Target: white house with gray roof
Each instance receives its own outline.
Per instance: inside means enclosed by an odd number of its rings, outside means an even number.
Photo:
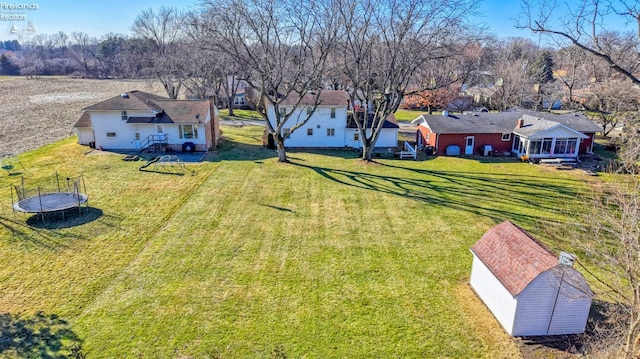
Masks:
[[[217,108],[208,100],[175,100],[140,91],[130,91],[85,108],[82,115],[75,125],[79,143],[106,150],[142,150],[152,147],[164,150],[207,150],[215,147],[220,136]]]

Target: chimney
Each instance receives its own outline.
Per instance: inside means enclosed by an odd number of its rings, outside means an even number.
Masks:
[[[217,107],[215,103],[215,96],[208,96],[210,115],[210,119],[212,147],[213,148],[217,147],[220,138],[220,134],[219,119]]]
[[[516,128],[522,128],[524,125],[524,120],[521,118],[517,120]]]
[[[559,264],[565,265],[571,267],[572,267],[576,257],[575,255],[561,251],[560,253],[559,260]]]

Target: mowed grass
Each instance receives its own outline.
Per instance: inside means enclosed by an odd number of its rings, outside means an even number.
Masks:
[[[562,220],[567,208],[577,205],[587,179],[579,175],[506,160],[483,161],[442,157],[427,161],[380,160],[378,164],[364,165],[349,151],[290,152],[291,164],[278,164],[274,152],[260,147],[261,127],[223,127],[227,141],[202,164],[189,164],[195,175],[176,176],[137,171],[140,162],[124,162],[118,154],[92,152],[68,139],[23,155],[21,161],[30,172],[26,181],[33,183],[57,170],[66,175],[84,174],[91,208],[67,225],[11,213],[8,185],[19,178],[0,175],[0,257],[0,312],[9,326],[33,322],[32,318],[55,318],[60,340],[43,344],[50,352],[67,356],[79,342],[86,357],[296,357],[325,358],[372,357],[515,357],[519,352],[467,286],[471,261],[470,247],[489,227],[508,219],[535,234]],[[25,354],[26,350],[18,341],[1,355]],[[554,238],[542,237],[554,249],[567,249]],[[39,320],[40,327],[51,321]]]

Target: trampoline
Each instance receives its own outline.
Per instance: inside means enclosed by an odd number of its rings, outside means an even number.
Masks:
[[[14,185],[11,195],[14,212],[33,213],[40,215],[43,221],[46,213],[60,212],[64,221],[66,209],[78,208],[79,214],[82,205],[88,205],[88,197],[86,193],[83,176],[75,177],[60,177],[56,171],[55,177],[47,178],[43,178],[38,185],[30,189],[25,185],[25,181],[23,176],[20,186]]]
[[[62,211],[76,207],[78,207],[87,202],[88,198],[86,194],[80,193],[68,193],[63,192],[59,193],[49,193],[35,196],[23,199],[13,204],[14,210],[26,213],[44,213]]]

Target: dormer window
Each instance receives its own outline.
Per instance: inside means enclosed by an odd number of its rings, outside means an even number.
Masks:
[[[123,121],[127,121],[128,119],[127,111],[121,111],[121,117]]]

